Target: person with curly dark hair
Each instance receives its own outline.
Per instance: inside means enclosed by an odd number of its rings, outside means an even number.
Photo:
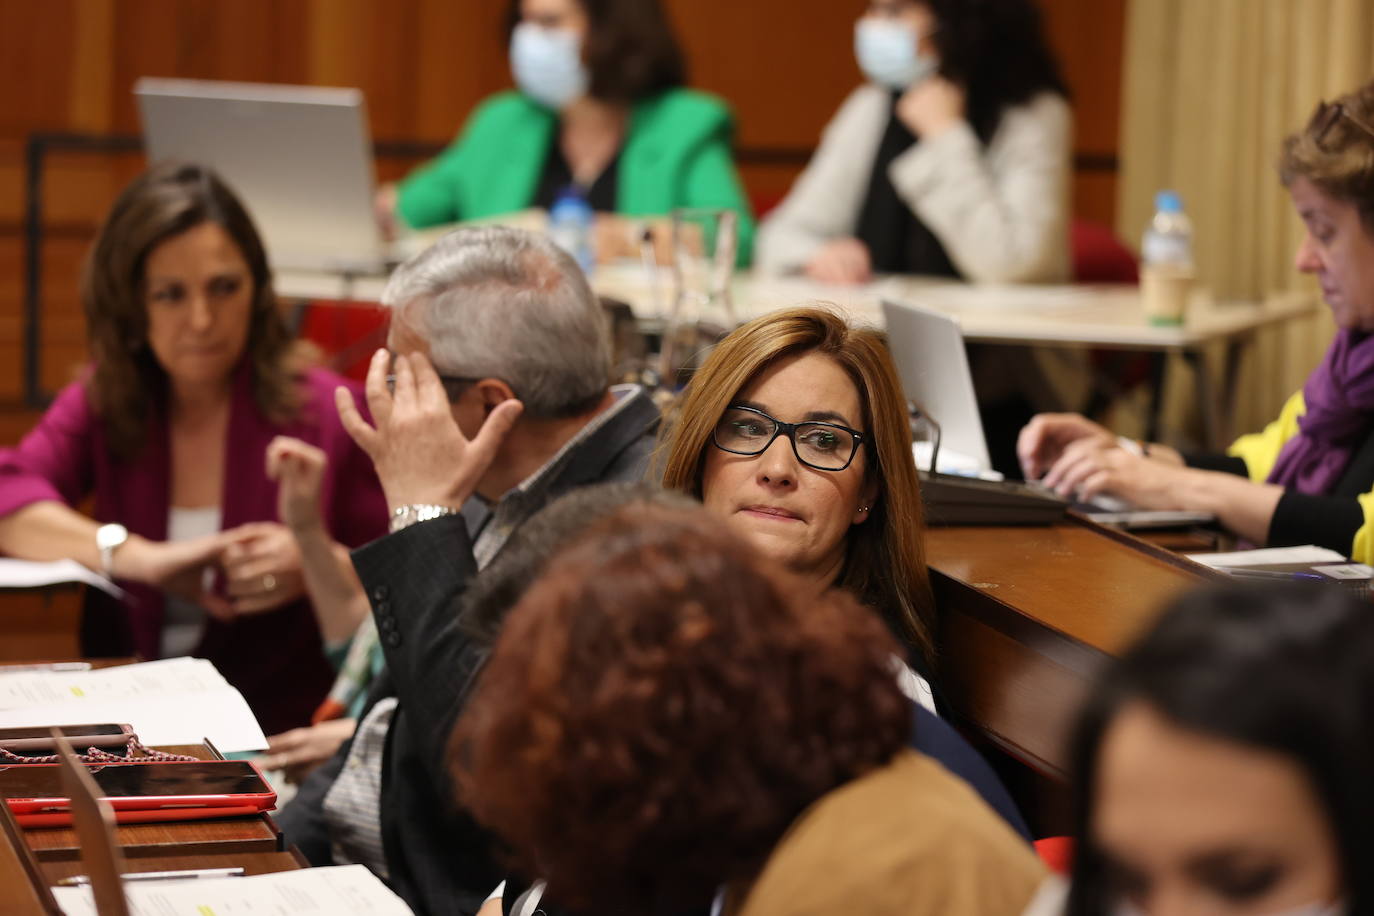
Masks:
[[[989,282],[1055,282],[1069,279],[1069,187],[1072,125],[1067,90],[1045,39],[1039,12],[1031,0],[871,0],[855,31],[855,52],[868,83],[851,93],[824,132],[819,149],[783,203],[759,227],[758,262],[769,270],[800,270],[822,282],[863,283],[875,273],[922,273]]]
[[[907,701],[891,673],[895,642],[880,620],[840,590],[807,591],[703,510],[637,503],[590,526],[557,554],[509,616],[453,735],[449,752],[461,800],[508,843],[520,870],[546,876],[548,896],[568,906],[596,913],[683,913],[703,909],[719,896],[726,912],[758,916],[786,912],[1016,913],[1029,899],[1044,871],[1027,846],[966,786],[930,759],[905,750],[911,727]]]
[[[721,99],[685,88],[687,67],[661,0],[509,0],[506,27],[515,90],[496,94],[477,106],[457,138],[440,156],[378,193],[377,210],[386,231],[398,220],[413,228],[500,215],[531,208],[549,209],[568,186],[577,188],[597,213],[596,248],[602,260],[637,251],[639,218],[664,216],[677,207],[727,208],[739,213],[739,262],[747,264],[752,246],[753,218],[732,159],[733,117]]]

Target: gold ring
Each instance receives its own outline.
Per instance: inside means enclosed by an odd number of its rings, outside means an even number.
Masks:
[[[262,579],[263,590],[269,592],[275,589],[276,583],[275,576],[269,573],[264,575]]]

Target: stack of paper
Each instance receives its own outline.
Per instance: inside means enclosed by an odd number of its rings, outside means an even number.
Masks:
[[[1344,556],[1334,551],[1312,545],[1260,549],[1220,553],[1188,555],[1188,559],[1216,569],[1241,568],[1285,564],[1306,564],[1339,563],[1345,560]]]
[[[26,671],[0,674],[0,727],[129,723],[144,745],[195,744],[208,737],[223,752],[264,750],[267,745],[263,732],[241,694],[229,684],[208,660],[178,658],[146,663],[84,671]]]
[[[96,587],[117,598],[123,597],[124,593],[109,579],[70,559],[47,562],[29,561],[0,557],[0,588],[35,588],[66,583],[82,583]]]
[[[331,916],[411,916],[410,908],[362,865],[353,865],[298,870],[240,878],[217,878],[181,881],[125,882],[124,887],[131,916],[226,916],[230,914],[292,914],[315,913]],[[57,902],[67,916],[98,916],[89,887],[57,887],[52,889]]]

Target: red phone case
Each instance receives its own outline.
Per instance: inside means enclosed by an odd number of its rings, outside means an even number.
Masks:
[[[228,808],[244,808],[253,811],[267,811],[275,807],[276,796],[255,761],[242,761],[249,765],[260,780],[270,788],[264,793],[122,796],[103,798],[115,811],[118,820],[121,812],[160,810],[197,810]],[[68,811],[70,806],[69,799],[62,797],[12,797],[6,799],[13,813],[26,816],[56,814]],[[155,764],[114,764],[129,766],[175,766],[181,763],[159,763]],[[59,767],[59,764],[26,764],[25,767]]]
[[[249,806],[221,806],[215,807],[171,808],[140,810],[115,810],[116,823],[127,824],[213,819],[255,815],[267,810]],[[67,827],[73,826],[70,812],[49,812],[36,814],[15,814],[15,820],[23,828]]]

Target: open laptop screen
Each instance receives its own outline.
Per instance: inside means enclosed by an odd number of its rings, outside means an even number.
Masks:
[[[220,174],[248,208],[263,238],[273,267],[374,273],[383,270],[384,251],[373,213],[374,171],[362,90],[227,82],[143,78],[135,85],[149,162],[177,159],[207,165]]]
[[[882,304],[889,345],[906,396],[941,426],[941,469],[980,472],[991,471],[991,464],[961,330],[956,320],[945,314],[910,304],[884,300]]]

